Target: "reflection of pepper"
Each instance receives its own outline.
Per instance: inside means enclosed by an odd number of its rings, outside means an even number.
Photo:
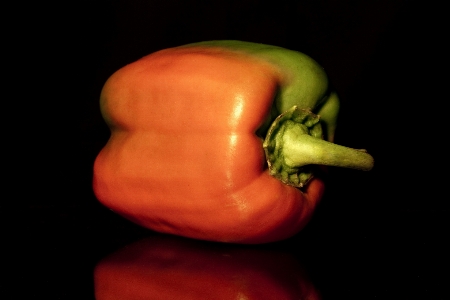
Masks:
[[[141,240],[125,247],[100,261],[97,265],[94,272],[96,300],[119,299],[124,300],[135,299],[266,299],[298,299],[319,300],[319,294],[310,280],[306,278],[305,273],[299,261],[288,252],[276,250],[265,250],[257,248],[233,245],[226,246],[205,242],[165,236],[156,236]]]
[[[324,183],[314,176],[314,165],[330,165],[369,170],[373,163],[372,157],[365,152],[332,144],[339,102],[336,94],[328,90],[328,80],[322,68],[307,55],[277,47],[236,41],[218,41],[193,44],[159,51],[126,66],[112,75],[104,86],[101,97],[102,113],[112,132],[110,140],[97,157],[94,168],[94,192],[103,204],[134,222],[157,231],[208,240],[248,243],[269,242],[286,238],[298,232],[307,222],[323,193]]]

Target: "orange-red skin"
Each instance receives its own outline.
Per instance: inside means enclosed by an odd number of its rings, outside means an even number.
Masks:
[[[264,62],[241,54],[211,49],[173,48],[154,53],[124,67],[110,77],[102,90],[101,101],[102,112],[111,130],[111,136],[107,144],[101,151],[95,161],[93,187],[99,201],[117,213],[140,225],[156,231],[204,240],[239,243],[263,243],[281,240],[292,236],[302,229],[309,220],[324,191],[324,182],[314,178],[303,191],[284,184],[268,173],[261,139],[254,133],[268,115],[283,75],[274,67]]]

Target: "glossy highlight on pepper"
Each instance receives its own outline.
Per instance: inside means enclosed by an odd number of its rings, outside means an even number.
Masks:
[[[286,239],[301,230],[309,220],[324,191],[324,181],[317,175],[317,164],[368,170],[373,166],[373,158],[366,152],[332,144],[339,107],[339,98],[329,88],[326,73],[313,59],[302,53],[273,46],[237,41],[211,41],[192,44],[158,51],[124,67],[113,74],[104,85],[100,99],[102,114],[111,130],[111,137],[95,160],[93,187],[98,200],[107,207],[137,224],[156,231],[205,240],[239,243],[263,243]]]

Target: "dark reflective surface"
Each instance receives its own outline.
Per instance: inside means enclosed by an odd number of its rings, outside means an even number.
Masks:
[[[444,299],[448,294],[445,273],[448,251],[446,235],[449,221],[442,213],[407,212],[391,215],[358,215],[341,213],[337,217],[321,209],[305,230],[291,239],[273,244],[247,246],[210,243],[190,240],[156,234],[129,223],[100,206],[93,205],[86,209],[54,210],[47,208],[34,208],[32,214],[24,215],[30,224],[14,245],[19,247],[14,256],[14,273],[25,288],[14,290],[18,298],[46,295],[48,299],[93,299],[96,292],[98,299],[129,299],[135,292],[139,299],[183,299],[192,299],[199,295],[225,295],[232,299],[240,299],[235,295],[245,295],[249,299],[307,299],[305,295],[311,295],[312,299],[386,299],[392,297],[399,299]]]
[[[320,299],[318,292],[307,277],[299,260],[288,251],[274,248],[216,244],[166,236],[156,236],[147,238],[126,246],[101,260],[96,266],[94,280],[95,295],[97,300],[116,299],[271,299],[305,299],[316,300]]]

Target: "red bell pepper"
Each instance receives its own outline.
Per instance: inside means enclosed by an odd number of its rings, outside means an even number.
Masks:
[[[109,208],[136,223],[156,231],[207,240],[243,243],[264,243],[288,238],[301,230],[310,218],[324,191],[324,184],[317,172],[319,164],[368,170],[372,168],[373,158],[364,151],[332,144],[340,100],[329,88],[326,73],[316,62],[305,54],[273,46],[236,41],[214,41],[193,44],[158,51],[124,67],[112,75],[105,84],[101,94],[101,108],[104,118],[111,129],[111,138],[95,160],[93,188],[99,201]]]

